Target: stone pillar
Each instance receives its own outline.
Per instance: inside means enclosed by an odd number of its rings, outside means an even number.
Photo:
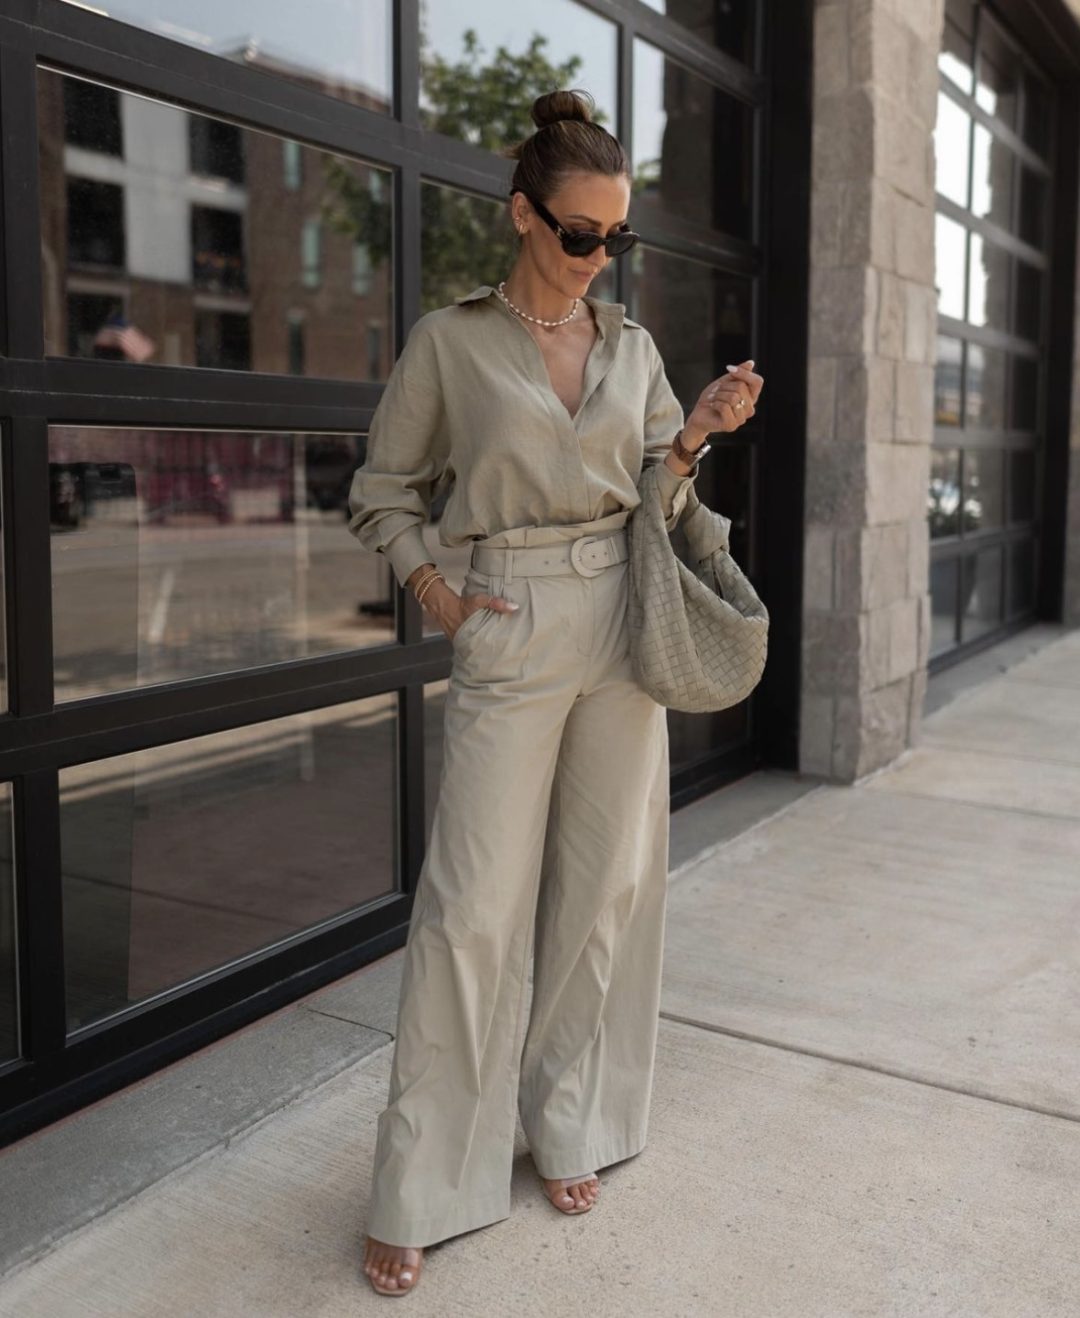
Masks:
[[[930,623],[926,505],[933,423],[933,368],[936,340],[933,137],[944,0],[816,0],[807,461],[800,770],[847,783],[888,762],[918,738],[925,689]]]

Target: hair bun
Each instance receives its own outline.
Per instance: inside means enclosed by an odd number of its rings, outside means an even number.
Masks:
[[[538,129],[560,121],[575,121],[591,123],[595,101],[589,92],[577,89],[562,89],[538,96],[531,107],[531,118]]]

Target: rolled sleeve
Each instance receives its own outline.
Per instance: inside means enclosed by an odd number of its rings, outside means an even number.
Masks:
[[[349,531],[370,551],[384,554],[402,586],[419,565],[433,560],[421,531],[429,519],[434,490],[446,470],[449,453],[438,361],[428,325],[423,317],[413,326],[371,419],[364,463],[354,472],[349,495]]]
[[[684,412],[670,384],[659,352],[653,342],[649,389],[646,409],[643,466],[658,464],[657,489],[660,495],[667,529],[673,530],[685,507],[690,488],[697,476],[697,466],[689,475],[681,476],[671,470],[664,461],[674,438],[684,425]]]

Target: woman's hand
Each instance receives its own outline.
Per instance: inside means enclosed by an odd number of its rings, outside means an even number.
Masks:
[[[763,377],[753,372],[754,362],[751,358],[738,366],[729,366],[726,373],[706,386],[684,426],[683,443],[690,447],[697,447],[708,434],[718,432],[728,433],[738,429],[755,414],[755,407],[764,383]]]
[[[460,595],[442,581],[436,580],[425,592],[422,604],[432,615],[450,640],[469,615],[479,609],[487,607],[499,612],[512,612],[517,610],[518,605],[501,597],[483,594]]]

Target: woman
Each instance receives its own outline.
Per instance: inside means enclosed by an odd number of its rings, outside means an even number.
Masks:
[[[565,1214],[589,1211],[600,1193],[596,1170],[632,1156],[644,1146],[656,1039],[668,856],[668,743],[665,711],[634,682],[628,653],[626,519],[641,499],[635,487],[644,462],[663,462],[663,510],[674,528],[709,432],[734,430],[751,417],[763,382],[747,362],[708,384],[685,423],[652,338],[623,308],[585,295],[592,278],[636,240],[628,226],[631,169],[625,152],[573,91],[540,96],[531,110],[538,131],[507,153],[517,160],[508,207],[521,244],[513,269],[497,288],[484,285],[421,318],[413,328],[372,419],[365,463],[354,475],[349,528],[367,548],[383,554],[451,638],[454,654],[445,707],[444,758],[431,839],[420,874],[406,948],[388,1105],[379,1118],[364,1270],[380,1294],[403,1294],[418,1282],[423,1246],[507,1217],[516,1114],[520,1116],[545,1194]],[[454,483],[438,527],[441,544],[473,546],[462,595],[445,584],[421,535],[434,494],[450,478]],[[525,1013],[529,952],[534,951],[532,1007]]]

